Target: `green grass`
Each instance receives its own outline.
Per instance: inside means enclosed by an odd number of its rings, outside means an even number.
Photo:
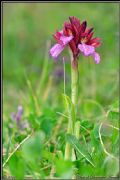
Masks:
[[[119,27],[118,22],[119,8],[117,3],[4,3],[3,6],[3,163],[5,163],[3,170],[4,177],[12,176],[18,179],[22,179],[29,177],[36,179],[42,179],[55,177],[65,179],[70,178],[74,175],[82,177],[94,176],[105,177],[118,176],[119,168],[118,161],[119,155],[118,140],[119,142],[118,101],[118,66],[119,62],[118,41],[118,31]],[[89,26],[94,26],[95,36],[102,38],[102,44],[98,51],[101,56],[101,62],[98,66],[93,62],[92,58],[85,58],[80,55],[79,62],[79,91],[77,119],[80,123],[80,137],[78,141],[73,136],[73,142],[71,138],[66,138],[67,125],[68,121],[67,114],[65,110],[64,101],[62,95],[64,92],[64,78],[56,75],[56,71],[63,68],[62,59],[56,63],[49,57],[48,53],[49,49],[54,43],[52,35],[55,31],[61,29],[63,23],[70,16],[76,16],[82,21],[86,19]],[[77,157],[79,158],[74,162],[68,161],[64,161],[64,155],[65,143],[69,140],[74,148],[78,148]],[[66,49],[63,53],[65,57],[66,83],[66,93],[70,98],[70,79],[71,71],[69,55]],[[26,128],[22,129],[11,119],[11,114],[16,111],[19,105],[23,106],[23,110],[21,125],[26,122],[27,124]],[[86,160],[89,154],[92,159],[93,166]],[[83,148],[82,152],[84,156],[79,153],[81,149],[81,144]]]

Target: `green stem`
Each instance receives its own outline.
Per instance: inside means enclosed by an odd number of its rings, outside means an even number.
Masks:
[[[71,99],[74,106],[75,108],[76,113],[77,111],[77,107],[78,93],[78,66],[77,61],[74,65],[73,62],[71,62]]]
[[[77,107],[78,93],[78,67],[77,60],[71,60],[71,98],[75,111],[75,116],[74,120],[71,112],[70,110],[69,114],[69,118],[68,125],[67,133],[74,134],[75,134],[75,128],[74,128],[76,120]],[[66,161],[68,159],[74,160],[76,159],[74,150],[69,143],[66,143],[65,152],[65,157]]]
[[[79,139],[80,131],[80,121],[76,121],[74,130],[74,134],[77,139]]]
[[[70,160],[72,155],[72,151],[71,146],[69,143],[66,143],[65,152],[65,160]],[[73,123],[71,113],[68,107],[68,111],[69,117],[68,124],[67,133],[68,133],[72,134],[73,132]]]
[[[71,99],[74,106],[75,112],[75,119],[72,121],[74,121],[73,128],[73,134],[76,135],[76,119],[77,107],[78,93],[78,67],[77,60],[74,65],[73,63],[75,62],[71,62]],[[72,159],[73,161],[76,160],[76,157],[74,149],[72,149]]]

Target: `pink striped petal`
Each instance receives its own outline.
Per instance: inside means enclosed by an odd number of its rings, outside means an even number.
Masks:
[[[50,50],[50,54],[53,58],[57,58],[59,54],[63,51],[64,47],[64,46],[59,44],[55,44]]]
[[[92,55],[96,63],[96,64],[100,63],[100,55],[98,53],[94,52],[93,55]]]
[[[91,55],[95,52],[95,48],[92,46],[84,44],[79,44],[78,47],[81,52],[86,56],[90,56]]]
[[[73,38],[73,36],[69,36],[69,37],[62,35],[61,34],[60,41],[62,41],[63,45],[67,45]]]

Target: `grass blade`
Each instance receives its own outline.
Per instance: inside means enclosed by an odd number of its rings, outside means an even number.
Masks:
[[[91,165],[95,167],[92,161],[92,159],[90,155],[87,151],[83,146],[83,145],[80,144],[79,140],[77,140],[77,139],[74,135],[68,134],[66,135],[66,139],[68,142],[68,144],[69,142],[78,153],[79,154],[83,156]]]

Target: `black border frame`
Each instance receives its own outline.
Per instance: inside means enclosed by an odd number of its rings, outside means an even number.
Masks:
[[[119,46],[118,44],[119,50],[118,48],[119,54],[119,74],[120,72],[120,1],[1,1],[1,28],[2,26],[1,31],[1,146],[2,144],[2,138],[3,122],[3,115],[2,117],[3,113],[3,45],[2,47],[3,43],[3,5],[6,3],[117,3],[119,7],[119,15],[118,19],[119,23]],[[79,177],[76,179],[87,180],[87,179],[94,180],[102,180],[100,179],[109,180],[120,179],[120,142],[119,145],[119,175],[116,177]],[[1,159],[1,179],[8,180],[8,178],[4,178],[3,175],[3,170],[2,166],[3,162],[2,158]],[[119,117],[119,141],[120,139],[120,115]],[[120,75],[119,77],[119,99],[120,97]],[[12,180],[16,178],[12,177],[9,177],[9,180],[11,179]],[[1,149],[1,157],[2,157],[2,147]],[[119,108],[120,106],[120,100],[119,102]],[[24,178],[27,179],[29,178]]]

